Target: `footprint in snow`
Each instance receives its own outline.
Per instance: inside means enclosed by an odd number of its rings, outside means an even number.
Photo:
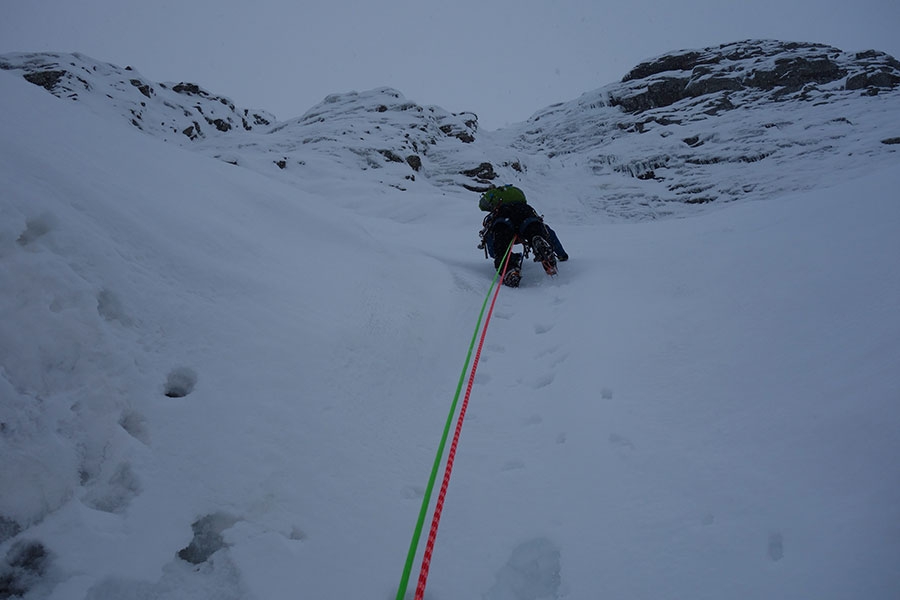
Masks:
[[[401,494],[403,498],[412,500],[421,499],[424,495],[424,489],[419,486],[408,485],[402,488]]]
[[[119,419],[119,425],[131,436],[145,444],[149,445],[150,439],[146,424],[146,418],[140,413],[130,409],[123,411]]]
[[[552,373],[549,373],[542,376],[536,378],[531,382],[531,386],[536,390],[544,388],[552,384],[556,376]]]
[[[546,333],[553,329],[554,325],[552,324],[536,324],[534,327],[535,333],[539,335]]]
[[[96,510],[111,513],[122,513],[130,503],[141,491],[141,484],[139,479],[128,462],[121,462],[114,471],[103,478],[91,484],[87,492],[82,499],[84,504]]]
[[[108,289],[103,289],[97,295],[97,310],[99,315],[108,321],[117,321],[123,325],[130,325],[132,321],[127,314],[119,297]]]
[[[489,383],[492,379],[492,375],[489,373],[479,371],[475,373],[474,383],[478,385],[484,385]]]
[[[634,445],[631,440],[625,437],[614,433],[610,434],[608,440],[610,444],[617,446],[621,448],[625,448],[630,450],[634,450]]]
[[[496,573],[494,585],[481,597],[487,600],[541,600],[559,597],[561,584],[561,553],[559,547],[550,539],[543,537],[537,537],[520,544],[513,549],[507,563]]]
[[[555,354],[559,349],[559,345],[553,345],[551,346],[542,348],[536,355],[537,358],[541,358],[547,356]]]
[[[535,414],[528,417],[524,420],[524,424],[529,426],[534,425],[538,425],[542,423],[544,419],[539,415]]]
[[[16,241],[21,247],[26,247],[55,228],[57,221],[54,215],[48,213],[40,216],[27,219],[25,228],[20,234]]]
[[[522,460],[518,459],[508,460],[501,468],[501,471],[510,471],[523,469],[525,468],[525,464]]]
[[[784,553],[784,545],[782,533],[774,533],[769,536],[767,548],[767,554],[770,560],[774,562],[780,561],[783,557]]]

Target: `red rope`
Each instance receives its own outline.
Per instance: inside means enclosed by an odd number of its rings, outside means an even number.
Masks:
[[[507,254],[500,277],[500,282],[497,286],[484,324],[468,381],[465,395],[461,407],[452,441],[449,450],[441,488],[437,499],[431,527],[424,554],[415,596],[415,600],[423,600],[429,570],[438,528],[454,462],[458,443],[480,356],[485,340],[487,330],[498,294],[509,263],[513,241]]]

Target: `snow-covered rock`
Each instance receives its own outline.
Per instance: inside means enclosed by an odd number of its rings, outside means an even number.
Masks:
[[[79,53],[17,53],[0,56],[0,69],[18,71],[30,82],[43,87],[58,97],[70,99],[86,104],[99,114],[127,119],[135,127],[159,138],[177,143],[199,140],[214,135],[220,135],[269,126],[275,121],[274,116],[264,111],[237,108],[227,97],[215,95],[192,83],[156,83],[148,81],[130,66],[124,67],[98,61]]]
[[[540,200],[554,212],[596,215],[602,219],[643,219],[695,213],[703,204],[762,199],[808,187],[808,182],[831,183],[882,162],[895,161],[900,119],[900,62],[877,50],[852,54],[821,44],[749,40],[710,48],[672,52],[637,65],[619,82],[599,88],[571,101],[540,110],[525,122],[496,131],[479,131],[476,114],[418,105],[391,88],[333,94],[298,118],[280,121],[264,111],[237,108],[225,97],[211,94],[193,83],[161,84],[146,81],[135,70],[102,63],[79,54],[19,54],[0,56],[0,68],[15,71],[57,95],[87,103],[97,114],[124,119],[148,134],[299,185],[325,163],[368,172],[368,178],[390,187],[408,191],[423,179],[436,186],[480,191],[496,183],[516,182],[539,191]],[[802,172],[806,159],[813,157],[824,174],[822,181]],[[552,177],[552,192],[541,188]],[[592,177],[571,177],[574,170]]]

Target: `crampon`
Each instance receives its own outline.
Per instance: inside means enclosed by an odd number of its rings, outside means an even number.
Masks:
[[[534,262],[540,262],[544,270],[548,275],[553,276],[558,275],[557,263],[557,259],[549,243],[543,238],[539,236],[534,236],[531,244],[534,251]]]

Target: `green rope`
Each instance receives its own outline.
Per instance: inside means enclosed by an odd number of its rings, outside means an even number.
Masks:
[[[498,267],[480,311],[456,390],[435,458],[411,542],[397,595],[396,600],[403,600],[408,586],[409,579],[434,486],[441,462],[444,450],[465,378],[487,305],[500,274],[500,270]],[[508,246],[501,265],[505,262],[514,244],[515,238]]]

